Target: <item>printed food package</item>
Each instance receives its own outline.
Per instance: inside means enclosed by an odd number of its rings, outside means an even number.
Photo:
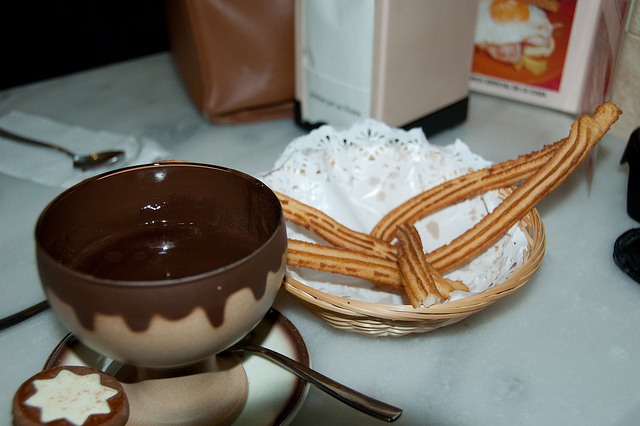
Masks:
[[[470,89],[476,92],[488,94],[550,108],[573,114],[588,112],[609,98],[611,85],[624,32],[626,19],[633,0],[481,0],[478,6],[478,14],[475,32],[473,61],[470,79]]]

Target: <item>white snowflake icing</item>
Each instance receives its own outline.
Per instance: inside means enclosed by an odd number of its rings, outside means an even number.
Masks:
[[[106,400],[119,393],[114,389],[100,384],[100,377],[97,373],[86,375],[78,375],[68,370],[62,369],[55,378],[33,381],[37,392],[24,402],[27,405],[41,409],[41,422],[46,423],[58,419],[64,419],[76,425],[83,425],[89,416],[96,414],[108,414],[111,410]]]

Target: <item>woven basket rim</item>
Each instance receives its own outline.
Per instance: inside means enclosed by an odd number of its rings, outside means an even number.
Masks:
[[[344,298],[320,291],[297,280],[286,274],[283,285],[286,291],[296,298],[303,302],[321,310],[344,316],[362,316],[390,321],[422,321],[441,320],[467,316],[520,289],[531,277],[541,265],[546,248],[546,238],[543,224],[538,212],[534,207],[519,223],[529,241],[523,264],[513,272],[509,278],[504,282],[488,289],[483,292],[454,301],[432,305],[428,307],[414,308],[410,305],[399,305],[381,304]]]

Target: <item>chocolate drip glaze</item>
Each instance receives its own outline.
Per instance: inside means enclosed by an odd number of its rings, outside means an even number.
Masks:
[[[280,277],[283,270],[287,244],[285,223],[278,199],[264,184],[239,172],[214,166],[171,163],[128,169],[86,181],[60,195],[43,213],[36,230],[38,264],[45,289],[73,307],[79,322],[92,331],[96,314],[121,316],[133,331],[146,331],[153,316],[158,315],[170,320],[178,320],[187,316],[197,307],[203,308],[213,326],[218,328],[223,322],[226,302],[232,294],[249,288],[257,301],[264,297],[269,271]],[[215,238],[226,242],[209,244]]]

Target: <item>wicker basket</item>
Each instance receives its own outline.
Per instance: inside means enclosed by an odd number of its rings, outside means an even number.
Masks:
[[[483,309],[498,300],[520,289],[538,269],[542,262],[546,246],[546,240],[543,224],[537,210],[533,209],[519,223],[529,241],[522,266],[514,271],[506,281],[481,293],[454,301],[416,309],[409,305],[386,305],[348,299],[331,295],[308,286],[286,275],[283,287],[304,305],[311,313],[337,328],[374,336],[400,336],[415,333],[422,333],[455,323]]]

